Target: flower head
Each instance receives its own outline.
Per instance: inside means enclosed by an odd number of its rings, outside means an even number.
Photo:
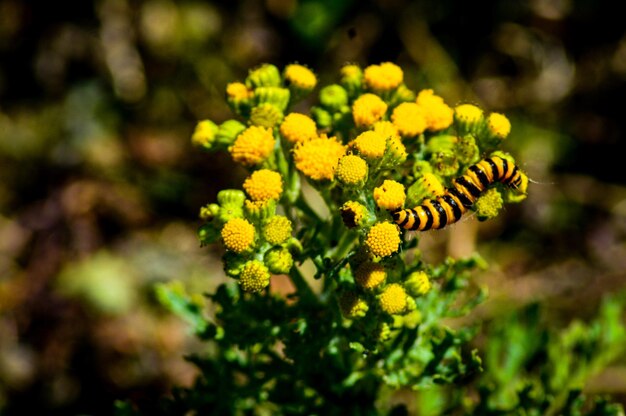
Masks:
[[[366,237],[365,244],[372,254],[377,257],[384,257],[389,256],[398,251],[401,240],[400,239],[400,234],[397,225],[387,222],[380,222],[371,227]]]
[[[251,70],[250,71],[246,80],[246,84],[253,88],[266,86],[275,87],[280,86],[281,80],[279,71],[277,67],[271,64],[265,63],[258,67]]]
[[[242,289],[247,292],[258,293],[260,292],[269,285],[271,275],[267,267],[259,260],[252,260],[245,263],[239,275],[239,283]]]
[[[352,111],[354,120],[356,127],[367,127],[382,119],[387,110],[387,105],[381,98],[374,94],[368,93],[362,95],[353,102]]]
[[[270,218],[264,226],[262,231],[264,237],[267,242],[273,245],[278,245],[282,244],[291,236],[292,230],[292,226],[291,221],[287,218],[281,215],[277,215]]]
[[[315,122],[309,117],[303,114],[293,112],[286,116],[280,127],[280,133],[287,141],[293,144],[300,143],[310,140],[317,137],[317,128]]]
[[[344,106],[348,105],[348,94],[346,90],[341,86],[336,84],[332,84],[321,89],[320,94],[320,101],[321,105],[331,111],[338,111]]]
[[[306,176],[311,179],[319,181],[324,180],[333,180],[339,159],[345,154],[345,147],[334,137],[329,138],[325,135],[321,135],[320,137],[298,144],[293,152],[294,159],[296,168]]]
[[[341,85],[345,88],[349,95],[349,96],[354,97],[361,90],[363,77],[363,72],[361,68],[357,65],[349,64],[342,67],[340,71],[341,75]]]
[[[471,134],[475,134],[480,128],[483,122],[483,111],[477,106],[470,104],[462,104],[454,108],[454,118],[460,135]]]
[[[503,206],[504,202],[502,196],[498,190],[492,187],[482,194],[478,199],[475,204],[476,211],[478,219],[482,221],[485,220],[496,217],[500,211]]]
[[[339,298],[339,302],[340,308],[344,316],[350,319],[359,318],[365,316],[369,308],[367,302],[352,291],[348,291],[343,293]]]
[[[283,183],[281,175],[277,172],[266,169],[262,169],[254,172],[244,181],[243,187],[250,198],[254,201],[262,201],[270,199],[279,199],[283,191]]]
[[[354,155],[344,155],[339,161],[336,172],[337,177],[339,181],[348,186],[358,186],[363,184],[367,178],[368,170],[367,163],[361,157]]]
[[[368,159],[378,159],[383,157],[386,149],[386,137],[372,130],[369,130],[362,133],[358,136],[349,144],[358,151],[360,155]]]
[[[424,109],[415,103],[405,102],[397,106],[393,111],[391,118],[392,122],[397,128],[400,134],[404,137],[413,137],[423,133],[427,126],[426,119],[426,115]]]
[[[302,65],[296,64],[290,64],[285,67],[284,74],[285,83],[291,87],[293,87],[302,92],[309,92],[314,89],[317,83],[317,79],[314,73],[308,68]]]
[[[379,121],[374,124],[373,129],[377,133],[378,133],[387,138],[393,137],[395,136],[399,137],[399,133],[397,128],[392,122],[388,121]]]
[[[454,111],[447,105],[445,103],[441,97],[434,95],[433,89],[428,89],[420,91],[415,102],[424,109],[427,126],[428,130],[433,131],[439,131],[447,128],[452,124],[454,116]]]
[[[381,186],[374,188],[373,193],[374,198],[378,207],[382,209],[391,210],[396,210],[402,207],[406,199],[406,195],[404,185],[393,180],[385,180]]]
[[[281,274],[285,274],[289,272],[293,265],[293,258],[291,254],[288,249],[284,248],[274,248],[267,251],[264,258],[265,262],[269,269],[270,273]]]
[[[486,126],[486,130],[488,134],[492,137],[497,138],[501,140],[506,138],[510,132],[511,128],[511,124],[507,117],[502,114],[498,113],[491,113],[487,119]]]
[[[369,212],[365,206],[355,201],[346,201],[341,208],[341,214],[344,224],[349,228],[353,228],[357,226],[365,226],[369,216]]]
[[[398,87],[403,81],[403,72],[400,67],[390,62],[386,62],[379,65],[371,65],[364,69],[364,78],[365,82],[370,89],[377,92],[384,92],[392,90]]]
[[[369,262],[365,262],[360,265],[355,271],[354,276],[356,283],[360,286],[365,289],[373,289],[379,286],[386,278],[387,274],[383,266],[377,263]]]
[[[272,128],[282,120],[283,116],[283,112],[273,104],[267,102],[256,106],[252,108],[250,115],[250,124],[254,125],[268,128]]]
[[[241,253],[251,248],[255,238],[255,230],[253,225],[243,218],[234,218],[227,221],[221,231],[221,235],[226,248],[237,253]]]
[[[235,82],[227,84],[226,90],[227,98],[231,100],[239,101],[249,99],[253,94],[251,90],[244,84],[240,82]]]
[[[267,128],[255,126],[251,126],[242,132],[237,138],[229,150],[234,161],[249,166],[253,166],[259,164],[269,157],[274,148],[275,140],[271,131]]]
[[[379,297],[379,304],[382,310],[383,311],[389,314],[398,314],[404,312],[407,306],[407,294],[404,288],[399,284],[395,283],[387,286]]]
[[[216,134],[218,130],[218,126],[210,120],[203,120],[198,123],[192,135],[191,139],[193,144],[197,146],[202,147],[206,149],[210,149],[215,139]]]
[[[421,296],[425,294],[430,290],[432,285],[426,273],[422,271],[417,271],[410,274],[407,278],[405,282],[405,287],[408,292],[413,296]]]

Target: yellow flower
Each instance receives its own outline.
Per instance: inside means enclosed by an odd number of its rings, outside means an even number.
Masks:
[[[339,180],[344,184],[350,186],[355,186],[362,185],[365,181],[367,177],[368,171],[367,163],[361,157],[354,155],[344,155],[339,161],[336,173]]]
[[[417,271],[410,274],[407,278],[405,282],[405,286],[407,290],[411,295],[416,296],[421,296],[425,294],[430,290],[432,285],[426,273],[422,271]]]
[[[397,128],[392,122],[388,121],[379,121],[374,124],[373,129],[376,133],[378,133],[387,138],[394,137],[399,137],[399,133]]]
[[[441,97],[434,95],[433,89],[428,89],[426,90],[422,90],[418,95],[416,101],[417,104],[424,109],[427,127],[430,131],[439,131],[447,128],[452,124],[454,116],[454,111],[447,105]]]
[[[314,73],[308,68],[302,65],[296,64],[287,65],[284,71],[284,77],[286,82],[289,86],[293,86],[300,90],[307,91],[311,91],[315,87],[317,83],[317,79]]]
[[[227,249],[240,253],[245,251],[251,247],[254,241],[255,235],[255,231],[254,226],[244,219],[240,218],[233,218],[228,221],[221,230],[221,236]]]
[[[495,188],[491,188],[482,194],[478,199],[475,204],[476,211],[478,219],[482,221],[496,217],[502,208],[504,203],[502,196]]]
[[[382,119],[387,110],[387,105],[379,96],[369,93],[362,95],[354,101],[352,108],[353,116],[356,127],[367,127]]]
[[[339,302],[340,308],[342,312],[345,317],[351,319],[363,317],[365,316],[369,308],[367,302],[353,292],[344,292],[339,298]]]
[[[364,69],[364,80],[369,88],[377,92],[384,92],[392,90],[398,87],[403,81],[403,72],[400,67],[390,62],[386,62],[379,65],[371,65]]]
[[[245,100],[249,98],[253,95],[252,91],[248,89],[246,85],[240,82],[235,82],[227,84],[226,91],[227,97],[232,100],[238,101]]]
[[[380,285],[386,278],[387,274],[383,266],[377,263],[365,262],[360,265],[356,270],[354,274],[354,277],[357,284],[365,289],[373,289]]]
[[[291,236],[292,230],[292,226],[291,221],[287,218],[281,215],[277,215],[270,218],[264,226],[263,229],[263,236],[267,242],[273,245],[278,245],[283,243]]]
[[[280,133],[287,141],[293,144],[304,142],[317,137],[317,130],[315,122],[309,117],[303,114],[293,112],[286,116],[280,127]]]
[[[365,240],[365,244],[373,255],[377,257],[384,257],[389,256],[398,251],[399,246],[401,241],[398,227],[394,224],[387,222],[382,222],[374,225],[369,231]]]
[[[256,165],[264,161],[270,155],[274,148],[275,140],[271,130],[263,127],[251,126],[242,132],[237,138],[229,150],[234,161],[242,164],[248,166]]]
[[[239,282],[242,289],[246,292],[258,293],[268,286],[270,281],[271,276],[267,267],[259,260],[252,260],[245,263],[239,277]]]
[[[394,283],[387,286],[381,294],[379,298],[379,303],[382,310],[389,314],[398,314],[404,312],[407,306],[407,295],[405,289],[399,284]]]
[[[358,151],[361,156],[370,159],[375,159],[382,158],[384,155],[386,147],[386,137],[381,134],[371,130],[369,130],[362,133],[349,144]]]
[[[244,181],[243,187],[252,200],[257,201],[262,201],[270,199],[279,199],[283,191],[283,185],[281,175],[277,172],[266,169],[262,169],[254,172]]]
[[[378,207],[388,210],[396,210],[402,207],[405,201],[406,197],[404,186],[400,183],[393,180],[385,180],[382,185],[374,189],[373,194],[375,200]]]
[[[397,128],[400,134],[404,137],[413,137],[423,133],[427,126],[426,121],[425,113],[424,109],[415,103],[405,102],[397,106],[393,111],[391,118],[392,122]]]
[[[344,224],[349,228],[353,228],[357,226],[364,226],[367,219],[368,219],[369,213],[365,206],[355,201],[346,201],[341,208],[341,214]]]
[[[334,137],[329,138],[324,134],[319,137],[303,143],[299,143],[294,150],[293,154],[296,168],[306,176],[314,180],[333,180],[336,168],[339,160],[345,153],[345,147]]]
[[[483,121],[483,111],[477,106],[470,104],[462,104],[454,108],[454,116],[460,135],[464,135],[470,133],[474,134],[480,128]]]
[[[198,122],[191,138],[193,144],[197,146],[203,147],[209,149],[214,141],[216,134],[218,131],[218,126],[210,120],[205,120]]]
[[[496,113],[491,113],[487,119],[487,130],[490,136],[499,138],[500,139],[505,139],[510,132],[511,128],[511,124],[507,117],[502,114]]]

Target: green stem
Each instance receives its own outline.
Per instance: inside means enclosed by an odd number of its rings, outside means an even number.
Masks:
[[[295,201],[294,206],[300,210],[306,215],[312,218],[315,222],[320,223],[324,222],[316,212],[309,206],[308,202],[304,199],[302,195],[299,195]]]

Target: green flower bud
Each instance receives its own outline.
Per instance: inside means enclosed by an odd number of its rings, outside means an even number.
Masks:
[[[414,102],[416,99],[416,93],[410,89],[404,84],[401,84],[397,89],[393,90],[391,97],[389,99],[389,103],[392,107],[397,105],[403,102]]]
[[[458,138],[457,149],[457,154],[459,162],[466,165],[470,165],[478,161],[479,157],[479,149],[476,143],[476,139],[471,135],[466,135]]]
[[[428,276],[425,272],[421,271],[417,271],[410,274],[407,278],[404,284],[405,288],[410,295],[416,297],[422,296],[429,292],[432,286]]]
[[[266,87],[277,87],[281,86],[281,79],[280,72],[277,67],[271,64],[266,63],[250,71],[248,76],[245,81],[246,85],[251,88]]]
[[[293,265],[293,258],[291,254],[288,249],[282,248],[274,248],[266,252],[264,260],[270,272],[276,274],[287,274],[291,269]]]
[[[401,325],[409,329],[415,329],[418,325],[422,323],[423,319],[422,313],[418,310],[414,310],[403,316],[401,316]],[[414,302],[413,300],[413,304],[415,304]]]
[[[504,204],[502,196],[498,190],[494,188],[490,188],[479,197],[475,204],[476,214],[477,212],[477,218],[482,221],[496,217],[502,208]]]
[[[244,117],[248,116],[253,103],[252,100],[254,93],[247,86],[239,82],[235,82],[233,83],[229,83],[226,88],[226,94],[227,102],[234,112]]]
[[[233,144],[235,140],[240,133],[245,130],[246,126],[237,120],[232,119],[226,121],[219,125],[219,128],[216,135],[215,141],[222,149],[226,149]]]
[[[462,104],[454,108],[454,122],[459,136],[463,136],[469,134],[475,135],[483,129],[484,125],[484,120],[483,111],[477,106],[470,104]]]
[[[270,103],[263,103],[253,108],[250,115],[250,124],[252,125],[270,128],[272,128],[281,122],[283,118],[283,112],[274,105]]]
[[[326,110],[320,107],[313,107],[311,110],[311,115],[316,124],[319,128],[327,128],[333,126],[333,116]]]
[[[216,134],[218,130],[218,126],[209,119],[198,122],[194,131],[191,138],[192,143],[196,146],[201,147],[207,150],[210,150],[216,138]]]
[[[220,191],[217,195],[217,201],[220,206],[229,205],[236,205],[242,207],[245,199],[246,199],[245,194],[242,190],[234,189],[228,189]]]
[[[298,239],[294,237],[290,237],[285,244],[285,248],[287,248],[290,252],[296,254],[294,255],[298,255],[303,252],[303,248],[301,243]]]
[[[275,215],[277,202],[273,199],[268,200],[261,200],[257,201],[245,200],[244,207],[245,212],[247,218],[250,218],[253,222],[257,222],[259,223],[272,217]]]
[[[290,97],[290,93],[289,89],[284,88],[280,87],[260,87],[255,89],[254,94],[254,100],[257,106],[265,103],[269,103],[274,105],[277,109],[284,113],[288,106]]]
[[[335,112],[340,111],[341,108],[348,105],[348,94],[346,90],[341,86],[336,84],[332,84],[323,88],[320,92],[320,101],[321,105],[331,112]]]
[[[347,65],[341,68],[341,78],[340,83],[344,88],[347,92],[349,96],[353,98],[358,96],[362,92],[363,86],[363,72],[361,68],[357,65]]]
[[[201,207],[199,216],[201,220],[210,221],[218,215],[220,208],[218,204],[208,204],[208,205]]]

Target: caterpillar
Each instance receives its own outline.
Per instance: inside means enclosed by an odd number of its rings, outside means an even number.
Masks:
[[[440,229],[459,220],[466,211],[471,208],[481,194],[492,184],[499,182],[525,194],[528,186],[528,176],[513,163],[499,156],[493,155],[469,167],[462,176],[454,179],[451,187],[446,188],[443,194],[432,199],[427,200],[413,209],[402,209],[392,212],[393,221],[401,227],[408,230],[426,231],[432,229]]]

